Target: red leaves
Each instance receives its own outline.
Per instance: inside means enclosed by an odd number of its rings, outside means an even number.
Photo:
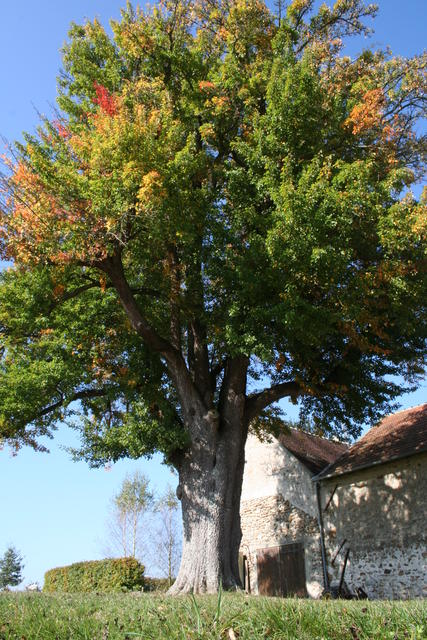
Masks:
[[[99,105],[100,109],[106,114],[112,117],[117,113],[117,105],[115,97],[109,92],[107,88],[101,85],[94,81],[94,86],[96,93],[96,98],[93,100],[95,104]]]
[[[68,139],[71,135],[70,131],[58,120],[56,120],[52,122],[52,124],[55,128],[59,136],[64,139]]]

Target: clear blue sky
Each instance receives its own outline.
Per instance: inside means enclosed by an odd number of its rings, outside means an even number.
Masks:
[[[109,501],[117,490],[125,474],[137,468],[149,475],[154,486],[161,490],[169,483],[175,484],[176,480],[158,457],[151,461],[122,461],[109,470],[90,470],[85,463],[73,463],[59,446],[73,444],[74,434],[63,428],[58,431],[49,455],[23,450],[13,459],[7,451],[0,451],[0,556],[11,542],[25,555],[24,584],[36,580],[42,583],[44,572],[50,568],[81,560],[101,557]],[[59,51],[65,39],[69,23],[97,16],[106,25],[110,17],[119,18],[120,0],[74,0],[70,3],[51,0],[9,2],[3,1],[1,9],[0,34],[0,134],[11,141],[21,138],[22,131],[35,129],[38,119],[36,111],[48,114],[55,99],[57,73],[61,63]],[[376,46],[390,45],[396,54],[413,55],[425,47],[425,25],[427,21],[427,0],[379,0],[380,12],[375,24],[375,33],[370,41]],[[401,398],[403,408],[427,401],[427,385],[417,392]],[[295,415],[295,409],[291,407],[291,415]]]

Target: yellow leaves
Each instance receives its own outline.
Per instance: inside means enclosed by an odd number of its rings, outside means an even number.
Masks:
[[[108,233],[109,232],[110,232],[115,228],[116,224],[116,220],[111,218],[107,218],[105,223],[105,227]]]
[[[138,21],[130,23],[121,23],[113,22],[112,27],[118,41],[121,47],[126,50],[127,55],[137,58],[143,54],[150,53],[155,47],[155,39],[149,34],[146,21],[143,18],[143,14],[139,12]]]
[[[427,244],[427,204],[420,204],[415,210],[411,220],[411,224],[412,232],[421,240]]]
[[[163,198],[166,192],[163,188],[163,181],[161,176],[158,171],[152,170],[143,176],[141,182],[141,186],[138,192],[138,200],[140,204],[139,210],[147,205],[153,204]]]
[[[98,379],[102,381],[108,381],[113,376],[112,367],[108,366],[106,357],[100,353],[93,356],[91,367],[92,372],[94,376]]]
[[[340,332],[349,339],[349,345],[354,346],[362,352],[380,355],[386,357],[392,352],[384,345],[387,344],[388,336],[386,330],[386,326],[388,322],[386,317],[379,319],[375,317],[376,309],[370,313],[369,308],[372,300],[368,297],[365,304],[365,311],[360,318],[360,325],[357,325],[355,321],[340,321],[339,326]],[[378,343],[378,339],[382,341],[382,345]]]
[[[292,16],[297,15],[309,8],[311,3],[312,3],[312,0],[293,0],[289,5],[287,11],[288,12],[288,16]]]
[[[419,204],[414,200],[410,191],[400,202],[391,207],[380,228],[380,239],[382,244],[389,251],[400,251],[410,246],[418,246],[421,253],[427,254],[427,205],[423,200],[422,195]],[[415,269],[415,262],[406,264],[402,261],[395,264],[395,269],[399,268],[400,273],[405,274],[411,263],[411,270]]]
[[[230,34],[230,32],[223,26],[221,26],[217,33],[218,37],[218,39],[224,42],[226,42]]]
[[[155,127],[156,131],[156,133],[158,129],[161,124],[161,113],[159,109],[154,109],[150,111],[148,118],[148,124],[151,128]]]
[[[140,164],[134,161],[130,161],[125,163],[122,171],[122,181],[123,185],[127,187],[131,187],[135,182],[137,182],[142,172],[142,169]]]
[[[205,123],[199,127],[199,132],[201,137],[203,141],[208,143],[215,139],[215,129],[212,123]]]
[[[383,112],[383,108],[385,104],[385,97],[382,88],[368,90],[363,97],[363,101],[355,105],[345,123],[348,126],[352,126],[352,133],[355,135],[362,133],[380,124]]]
[[[155,185],[161,185],[161,177],[158,171],[154,170],[153,170],[144,175],[144,176],[142,180],[142,188],[148,189],[149,187],[150,189]]]
[[[230,101],[228,97],[224,96],[213,96],[211,100],[211,104],[212,104],[214,108],[214,112],[217,114],[229,108],[230,106]]]
[[[31,169],[27,162],[19,161],[15,166],[12,174],[8,180],[8,186],[11,196],[8,202],[8,212],[2,219],[4,226],[4,232],[7,239],[6,249],[9,257],[22,264],[38,261],[42,248],[51,236],[51,230],[55,225],[62,224],[66,213],[59,208],[55,199],[47,190],[40,179]]]

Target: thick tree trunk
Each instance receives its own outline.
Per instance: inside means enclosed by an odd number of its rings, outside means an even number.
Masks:
[[[168,593],[175,594],[192,592],[197,593],[215,593],[221,585],[225,589],[237,589],[241,587],[238,566],[238,554],[241,537],[239,509],[244,462],[244,452],[247,430],[239,414],[232,425],[223,420],[220,429],[211,428],[208,433],[210,437],[201,438],[199,442],[195,442],[179,465],[180,494],[182,507],[183,527],[183,550],[180,568],[176,581]]]
[[[187,325],[187,354],[183,353],[182,344],[183,328],[180,323],[180,311],[178,302],[180,294],[180,278],[178,257],[173,245],[168,253],[169,268],[171,272],[170,311],[170,338],[166,339],[153,328],[142,313],[125,275],[120,252],[95,265],[109,275],[133,328],[153,352],[160,354],[179,398],[181,423],[191,443],[185,453],[176,452],[175,460],[179,474],[183,524],[183,551],[181,565],[176,582],[169,591],[173,594],[191,592],[216,592],[221,584],[226,590],[240,587],[238,553],[241,539],[240,516],[240,502],[244,465],[244,453],[248,424],[267,406],[285,396],[297,397],[302,390],[295,381],[279,383],[257,393],[246,395],[246,381],[250,358],[247,354],[231,355],[212,366],[210,360],[206,328],[200,320],[205,315],[202,264],[198,267],[193,299],[193,306],[200,311]],[[222,381],[217,389],[218,380]]]

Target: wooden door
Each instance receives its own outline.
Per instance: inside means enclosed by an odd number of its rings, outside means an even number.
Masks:
[[[260,595],[277,596],[283,595],[282,591],[280,569],[280,547],[273,547],[261,550],[257,552],[257,565],[258,587],[258,591]]]
[[[257,552],[257,564],[258,590],[261,595],[276,596],[295,596],[304,597],[306,594],[306,585],[304,555],[304,549],[302,543],[295,543],[263,549]]]
[[[280,563],[283,588],[283,596],[294,596],[303,597],[307,596],[306,589],[305,562],[304,561],[304,548],[302,543],[294,543],[280,546]]]

